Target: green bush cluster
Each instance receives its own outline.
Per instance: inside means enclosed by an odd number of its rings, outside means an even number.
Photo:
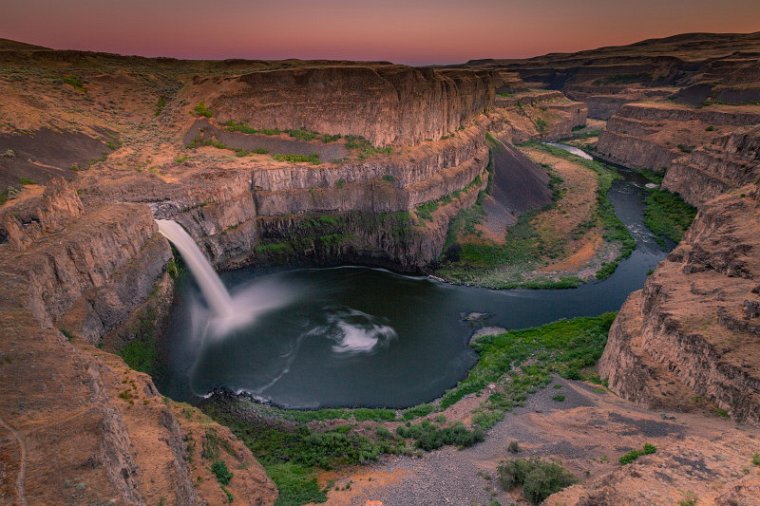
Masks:
[[[225,462],[221,460],[217,460],[212,464],[211,469],[217,480],[221,485],[228,485],[233,477],[233,474],[229,470]]]
[[[306,155],[296,154],[274,154],[273,158],[278,161],[284,161],[294,163],[310,163],[316,165],[320,163],[320,158],[318,154],[314,153]]]
[[[530,459],[516,459],[503,462],[497,467],[497,474],[498,480],[503,489],[510,491],[522,485],[524,497],[534,504],[539,504],[551,495],[577,482],[576,478],[559,464],[532,458]]]
[[[195,106],[194,111],[196,115],[208,118],[211,118],[213,114],[211,110],[207,107],[204,101],[201,101]]]
[[[626,465],[631,463],[643,455],[647,455],[652,454],[656,452],[656,446],[646,443],[641,450],[633,450],[628,452],[619,458],[619,463],[622,465]]]
[[[447,445],[454,445],[461,448],[471,446],[484,440],[484,434],[482,430],[478,429],[470,431],[461,422],[450,426],[442,427],[435,425],[427,419],[418,424],[412,424],[408,422],[404,425],[397,428],[396,432],[399,437],[406,439],[414,439],[416,447],[426,451],[434,450]]]

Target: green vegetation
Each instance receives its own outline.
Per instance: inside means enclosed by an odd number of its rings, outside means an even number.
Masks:
[[[339,178],[335,183],[335,187],[339,189],[342,189],[346,184],[346,180],[342,178]]]
[[[395,182],[395,178],[393,175],[387,174],[385,175],[383,175],[382,178],[384,181],[392,183]]]
[[[711,125],[707,127],[706,127],[705,131],[710,132],[715,131],[715,127]]]
[[[562,157],[596,172],[598,177],[597,202],[597,216],[604,228],[604,239],[609,242],[619,242],[621,246],[621,251],[616,259],[603,265],[597,273],[597,279],[605,279],[614,273],[620,261],[630,256],[636,246],[636,242],[628,229],[617,216],[611,203],[606,196],[613,182],[620,177],[616,172],[600,162],[583,159],[559,148],[542,144],[530,143],[531,147],[545,151],[554,156]]]
[[[318,154],[314,153],[309,155],[291,154],[274,154],[273,158],[278,161],[284,161],[294,163],[310,163],[316,165],[320,163],[320,159]]]
[[[542,118],[541,119],[540,117],[535,120],[535,124],[536,128],[539,133],[545,133],[547,129],[548,125],[546,121]]]
[[[225,462],[221,460],[217,460],[212,464],[211,469],[217,480],[221,485],[228,485],[233,477],[233,474],[229,470]]]
[[[68,341],[71,341],[76,337],[74,333],[62,327],[59,329],[64,336],[65,336]]]
[[[363,137],[354,135],[349,135],[344,137],[346,141],[345,148],[352,150],[357,151],[360,159],[364,159],[377,154],[391,154],[393,150],[391,146],[380,147],[376,147],[371,144],[370,141]]]
[[[619,463],[622,465],[626,465],[631,463],[643,455],[647,455],[652,454],[656,452],[656,446],[646,443],[641,450],[634,450],[630,451],[619,458]]]
[[[680,502],[679,500],[679,506],[694,506],[698,503],[698,499],[694,493],[692,492],[687,492],[684,497]]]
[[[432,213],[436,211],[440,205],[445,205],[460,197],[464,193],[466,193],[475,188],[480,186],[482,182],[481,176],[477,175],[468,185],[461,189],[434,200],[429,201],[417,206],[415,213],[420,220],[432,221]],[[475,233],[474,225],[483,213],[478,203],[475,207],[475,211],[477,214],[477,219],[473,220],[472,225],[472,233]]]
[[[129,332],[135,336],[132,340],[123,347],[120,353],[126,364],[132,369],[150,374],[154,371],[158,354],[157,345],[155,334],[155,322],[157,315],[155,308],[151,306],[139,319],[133,330]]]
[[[86,89],[82,80],[80,76],[72,75],[64,75],[61,80],[62,83],[68,85],[81,92],[86,93]]]
[[[522,450],[521,449],[518,442],[516,441],[511,441],[508,446],[508,451],[511,453],[518,453]]]
[[[556,401],[557,402],[562,402],[566,399],[565,395],[559,394],[552,396],[552,400]]]
[[[205,408],[209,415],[226,425],[248,446],[276,484],[280,492],[277,505],[299,505],[308,502],[322,502],[326,500],[325,491],[320,489],[316,481],[316,474],[319,469],[333,469],[375,461],[381,454],[397,454],[405,450],[403,442],[390,433],[372,438],[354,432],[353,427],[348,424],[323,431],[312,430],[305,424],[273,420],[265,421],[259,417],[242,420],[215,405]]]
[[[453,425],[442,427],[436,425],[428,420],[424,420],[419,424],[412,425],[409,421],[406,425],[397,427],[396,434],[401,438],[414,440],[417,448],[427,451],[431,451],[442,447],[446,445],[454,445],[461,448],[468,447],[484,440],[484,433],[479,427],[471,431],[467,429],[459,422]]]
[[[212,115],[212,111],[207,108],[204,101],[201,101],[195,106],[194,111],[198,116],[206,117],[207,118],[211,118],[213,114]]]
[[[500,335],[484,336],[471,344],[480,357],[465,379],[441,397],[440,408],[444,409],[452,405],[467,395],[481,391],[487,384],[496,383],[499,387],[474,414],[473,423],[483,429],[489,428],[502,418],[504,413],[524,403],[528,396],[548,384],[554,372],[566,378],[582,378],[581,370],[596,363],[601,356],[615,313],[606,313],[599,316],[562,320],[539,327],[509,332]],[[532,363],[524,364],[530,358]]]
[[[503,489],[510,491],[522,485],[524,497],[534,504],[539,504],[551,495],[577,482],[576,478],[559,464],[535,459],[516,459],[503,462],[497,467],[497,474],[498,480]]]
[[[19,177],[19,182],[22,186],[27,185],[36,185],[37,183],[36,181],[26,177]]]
[[[664,248],[666,239],[676,243],[680,242],[684,234],[696,216],[696,209],[682,199],[678,195],[665,190],[657,189],[649,191],[645,203],[645,225],[654,234],[659,245]]]
[[[754,453],[752,456],[752,464],[756,466],[760,466],[760,453]]]
[[[168,102],[165,96],[159,96],[159,97],[156,104],[155,111],[155,116],[158,117],[164,109],[166,106]]]

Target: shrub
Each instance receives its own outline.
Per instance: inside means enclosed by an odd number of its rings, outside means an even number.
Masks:
[[[310,163],[315,165],[320,163],[320,159],[318,154],[314,153],[309,155],[289,154],[277,154],[273,155],[274,160],[283,161],[294,163]]]
[[[760,466],[760,453],[754,453],[752,457],[752,464],[756,466]]]
[[[508,451],[511,453],[519,453],[521,450],[517,441],[511,441],[508,446]]]
[[[157,101],[157,103],[155,109],[155,116],[158,117],[166,106],[167,104],[167,100],[164,96],[160,96]]]
[[[195,106],[194,111],[197,115],[202,116],[207,118],[211,118],[213,114],[212,113],[207,107],[204,102],[205,101],[201,101]]]
[[[535,121],[535,126],[539,133],[544,133],[547,129],[548,125],[546,121],[542,118],[537,118]]]
[[[539,459],[515,459],[501,463],[497,469],[498,480],[503,489],[510,491],[522,484],[525,497],[533,504],[538,504],[551,495],[577,482],[576,478],[559,464],[543,461]]]
[[[212,463],[211,470],[216,477],[217,481],[222,485],[228,485],[232,479],[233,475],[229,470],[225,462],[221,460],[219,460]]]
[[[341,178],[337,180],[335,184],[336,188],[341,189],[345,186],[346,182],[346,180],[342,178]]]
[[[619,458],[619,463],[622,465],[626,465],[631,463],[643,455],[647,455],[652,454],[656,452],[656,446],[646,443],[642,450],[634,450],[630,451]]]
[[[431,423],[429,420],[425,420],[419,424],[406,426],[401,426],[397,428],[397,435],[402,438],[414,439],[417,447],[428,452],[442,447],[445,445],[455,445],[459,447],[468,447],[484,440],[484,433],[478,429],[471,431],[467,430],[462,423],[457,423],[451,426],[440,428]]]
[[[557,402],[563,402],[565,399],[565,395],[560,394],[552,396],[552,400],[553,400]]]
[[[82,80],[81,77],[73,75],[63,75],[62,82],[82,92],[86,92],[86,89]]]
[[[23,186],[24,185],[36,185],[37,183],[36,181],[29,178],[24,177],[20,177],[19,179],[19,183]]]

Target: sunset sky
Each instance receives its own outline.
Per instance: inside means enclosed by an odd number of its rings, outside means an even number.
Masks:
[[[616,45],[685,32],[760,32],[760,0],[375,0],[0,0],[0,37],[56,48],[92,50],[149,56],[168,56],[197,59],[249,58],[254,59],[280,59],[287,58],[320,59],[383,60],[412,64],[455,63],[477,58],[505,58],[533,56],[550,52],[568,52],[608,45]]]

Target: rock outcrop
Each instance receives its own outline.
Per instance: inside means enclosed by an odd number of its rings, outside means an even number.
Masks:
[[[71,185],[56,180],[38,200],[25,201],[27,209],[3,213],[9,240],[0,246],[0,273],[4,279],[0,295],[0,316],[3,338],[0,342],[0,381],[3,385],[0,412],[5,439],[3,471],[7,477],[17,476],[17,488],[3,492],[3,499],[34,504],[115,502],[122,504],[219,504],[227,499],[219,486],[196,486],[202,482],[215,483],[209,464],[200,458],[200,446],[209,433],[232,449],[226,457],[236,476],[228,488],[244,504],[273,504],[277,491],[248,451],[226,428],[217,425],[192,408],[179,406],[162,397],[147,375],[130,370],[121,359],[97,348],[105,334],[118,332],[141,307],[167,304],[157,298],[170,296],[162,269],[171,255],[168,244],[158,232],[148,205],[116,203],[90,210],[85,208]]]
[[[712,200],[704,205],[682,243],[675,249],[648,280],[643,290],[632,294],[622,308],[610,332],[609,340],[600,363],[600,374],[608,379],[610,389],[624,397],[657,408],[690,409],[703,403],[744,422],[760,425],[760,363],[756,352],[760,333],[760,322],[755,309],[760,302],[760,235],[757,230],[760,219],[760,193],[757,186],[752,185]]]

